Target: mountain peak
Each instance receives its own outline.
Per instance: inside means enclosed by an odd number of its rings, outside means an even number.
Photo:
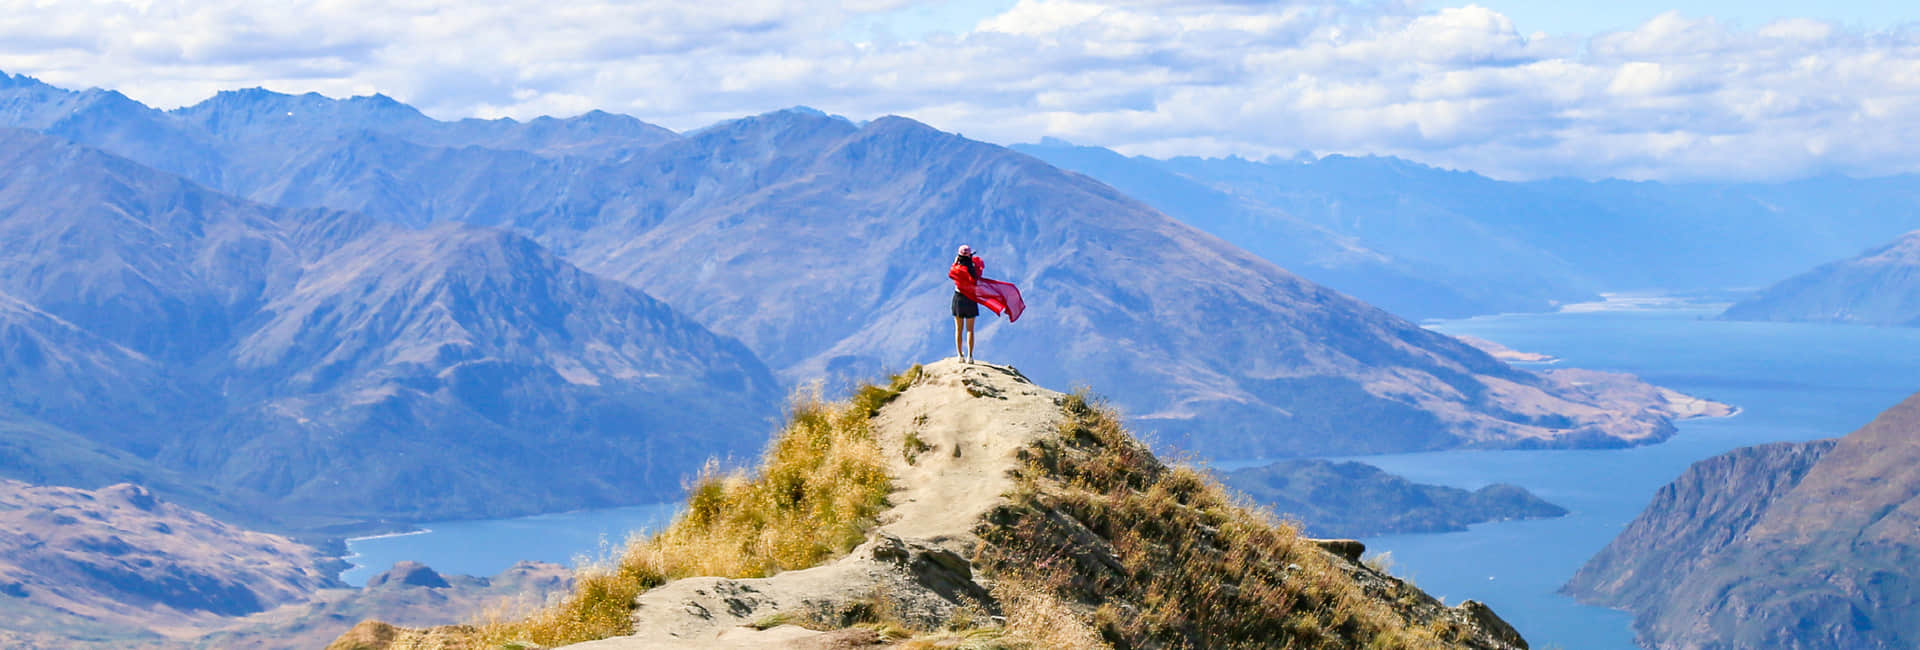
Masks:
[[[816,110],[800,108],[790,108],[724,121],[693,131],[690,136],[697,138],[756,133],[781,133],[781,138],[792,139],[823,137],[838,137],[855,132],[859,129],[848,120],[828,116]]]
[[[381,94],[335,99],[313,92],[296,95],[255,87],[221,92],[200,103],[176,109],[172,113],[228,137],[238,136],[275,138],[289,121],[306,129],[343,131],[366,130],[388,131],[426,124],[432,121],[413,107]]]
[[[4,71],[0,71],[0,89],[10,88],[31,87],[39,87],[52,88],[52,86],[46,84],[38,79],[24,74],[9,74]]]
[[[209,101],[217,100],[231,102],[241,102],[254,103],[264,101],[281,100],[293,98],[294,95],[271,90],[261,86],[254,86],[245,88],[218,91]]]
[[[956,135],[941,130],[914,119],[902,116],[889,114],[875,119],[869,122],[866,128],[876,130],[913,130],[950,135]]]

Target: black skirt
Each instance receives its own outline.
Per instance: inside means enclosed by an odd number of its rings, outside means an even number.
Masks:
[[[979,316],[979,306],[974,301],[958,291],[954,291],[952,301],[952,312],[955,317],[964,318],[975,318]]]

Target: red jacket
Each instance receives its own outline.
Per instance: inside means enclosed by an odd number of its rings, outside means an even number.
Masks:
[[[1017,321],[1024,309],[1024,302],[1017,287],[1011,283],[984,278],[984,259],[975,254],[972,258],[974,265],[973,273],[957,260],[950,267],[949,276],[955,283],[956,290],[975,302],[984,306],[995,313],[1005,315],[1010,322]],[[982,276],[976,280],[976,274]]]

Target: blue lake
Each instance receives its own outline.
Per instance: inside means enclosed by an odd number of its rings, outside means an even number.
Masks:
[[[576,566],[579,560],[595,561],[616,556],[628,537],[658,528],[669,520],[678,504],[673,503],[557,513],[510,519],[423,523],[418,532],[351,539],[347,541],[351,569],[342,573],[342,580],[357,586],[400,561],[420,561],[442,573],[491,576],[525,559]]]
[[[1655,491],[1694,462],[1734,448],[1773,441],[1806,440],[1844,435],[1920,388],[1920,329],[1713,321],[1717,308],[1651,301],[1633,309],[1578,310],[1552,314],[1506,315],[1431,323],[1434,330],[1480,337],[1523,351],[1555,355],[1559,365],[1634,373],[1654,383],[1741,407],[1736,417],[1682,422],[1675,438],[1657,445],[1624,450],[1562,451],[1460,451],[1364,457],[1360,459],[1420,482],[1472,488],[1495,482],[1517,483],[1573,512],[1557,519],[1479,525],[1463,533],[1387,536],[1367,539],[1370,553],[1391,552],[1393,571],[1452,604],[1469,598],[1487,602],[1538,647],[1571,650],[1626,650],[1634,647],[1627,613],[1578,605],[1555,590],[1641,510]],[[432,523],[426,533],[348,541],[356,567],[342,577],[355,585],[398,560],[419,560],[443,572],[490,576],[524,558],[562,563],[605,556],[631,533],[656,528],[671,516],[675,503],[504,520]]]
[[[1445,452],[1376,456],[1359,459],[1419,482],[1474,488],[1493,482],[1515,483],[1573,512],[1558,519],[1482,524],[1464,533],[1386,536],[1367,539],[1369,553],[1390,552],[1394,572],[1451,603],[1470,598],[1488,603],[1536,647],[1572,650],[1626,650],[1634,648],[1628,613],[1580,605],[1555,591],[1591,556],[1607,544],[1648,502],[1655,491],[1696,461],[1739,447],[1775,441],[1800,441],[1845,435],[1920,388],[1920,329],[1709,321],[1719,309],[1681,304],[1654,308],[1484,317],[1431,324],[1435,330],[1489,339],[1523,351],[1559,356],[1559,365],[1634,373],[1656,384],[1740,407],[1735,417],[1681,422],[1677,436],[1661,444],[1622,450]]]

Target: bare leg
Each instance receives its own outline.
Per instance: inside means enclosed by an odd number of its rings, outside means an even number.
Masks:
[[[963,338],[966,330],[963,327],[963,323],[966,319],[955,315],[955,329],[956,355],[965,360],[965,351],[963,345]]]
[[[975,339],[974,330],[975,318],[964,318],[964,324],[966,343],[966,357],[969,363],[974,360],[974,351]]]

